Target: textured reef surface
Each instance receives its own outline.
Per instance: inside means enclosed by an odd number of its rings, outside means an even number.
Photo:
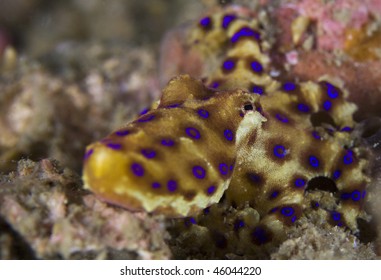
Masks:
[[[270,252],[287,238],[287,232],[302,219],[310,219],[317,214],[330,225],[346,228],[355,234],[359,232],[358,219],[368,218],[363,208],[369,181],[369,162],[364,147],[355,142],[351,133],[355,125],[353,118],[356,106],[348,100],[348,94],[340,81],[328,76],[322,77],[317,81],[300,82],[270,73],[269,43],[255,16],[243,13],[240,7],[228,7],[200,19],[188,32],[187,43],[206,62],[204,77],[200,80],[184,75],[173,78],[163,90],[161,99],[146,110],[135,120],[86,149],[83,179],[86,187],[108,202],[136,211],[144,211],[163,214],[168,217],[184,217],[173,221],[172,230],[183,247],[202,248],[209,257],[222,257],[227,254],[243,255],[256,257]]]

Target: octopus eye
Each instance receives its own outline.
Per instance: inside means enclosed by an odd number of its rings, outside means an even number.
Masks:
[[[244,113],[249,111],[253,111],[254,109],[254,108],[253,104],[249,103],[245,104],[243,106],[243,111]]]
[[[239,111],[240,116],[243,118],[247,113],[256,110],[254,109],[258,109],[259,108],[252,103],[250,102],[245,102],[241,107]]]

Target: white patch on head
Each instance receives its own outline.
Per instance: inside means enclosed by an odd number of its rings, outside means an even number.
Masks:
[[[263,122],[267,121],[268,120],[257,111],[252,111],[246,113],[238,128],[236,134],[236,138],[237,148],[238,150],[241,145],[245,145],[246,142],[245,139],[250,136],[250,132],[261,128]]]

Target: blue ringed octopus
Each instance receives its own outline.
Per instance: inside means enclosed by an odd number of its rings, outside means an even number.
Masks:
[[[85,154],[83,178],[86,187],[106,201],[133,211],[143,211],[175,218],[174,227],[180,239],[197,247],[206,246],[213,256],[226,253],[249,254],[258,251],[270,251],[287,237],[287,231],[303,218],[308,218],[311,211],[320,211],[322,217],[332,225],[346,228],[354,233],[358,231],[357,219],[367,217],[363,207],[370,178],[366,172],[369,163],[361,147],[353,141],[351,133],[356,124],[352,118],[357,106],[347,100],[348,94],[341,81],[325,75],[317,81],[300,82],[273,77],[267,43],[255,17],[243,16],[234,10],[224,9],[200,19],[187,33],[188,45],[197,51],[210,66],[206,77],[198,79],[185,74],[173,78],[163,89],[161,99],[134,120],[99,141],[88,146]]]

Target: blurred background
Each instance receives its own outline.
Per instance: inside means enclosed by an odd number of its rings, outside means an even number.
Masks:
[[[7,42],[11,42],[18,50],[34,56],[40,56],[57,46],[62,41],[74,41],[81,42],[95,40],[128,42],[132,44],[157,44],[162,37],[164,32],[171,27],[192,19],[207,6],[213,5],[216,1],[157,0],[65,0],[0,0],[0,51]]]

